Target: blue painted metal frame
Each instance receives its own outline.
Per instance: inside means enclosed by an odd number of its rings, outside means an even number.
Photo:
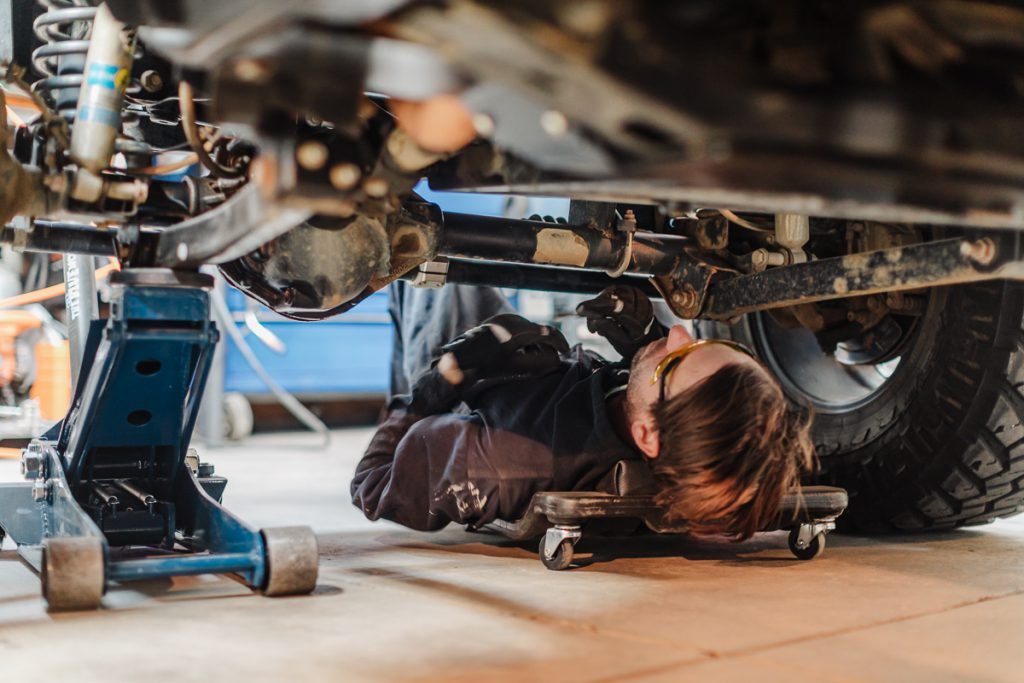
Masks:
[[[265,550],[262,535],[239,520],[208,495],[184,460],[219,333],[210,319],[209,294],[203,287],[124,283],[114,283],[110,317],[93,325],[87,342],[80,380],[68,416],[46,435],[30,444],[26,456],[39,465],[26,468],[33,482],[0,485],[0,528],[9,533],[27,562],[39,570],[42,542],[47,538],[67,536],[101,536],[105,551],[112,545],[160,545],[167,551],[177,542],[192,551],[132,560],[106,561],[106,580],[121,581],[210,572],[237,572],[251,587],[261,587],[265,578]],[[143,483],[158,501],[146,514],[161,521],[160,540],[154,543],[154,529],[107,528],[105,523],[116,520],[117,510],[98,507],[91,493],[95,487],[127,480]]]

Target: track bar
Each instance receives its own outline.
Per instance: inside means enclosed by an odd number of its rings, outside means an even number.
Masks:
[[[709,284],[703,309],[698,318],[725,319],[755,311],[807,303],[888,292],[999,279],[1024,280],[1024,263],[1021,259],[1021,234],[1001,233],[976,239],[950,239],[820,260],[767,270],[758,274],[713,278]]]

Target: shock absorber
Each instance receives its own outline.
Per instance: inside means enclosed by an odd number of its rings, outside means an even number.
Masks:
[[[34,21],[33,27],[35,34],[43,44],[34,50],[31,57],[34,70],[42,77],[33,85],[34,89],[50,99],[53,106],[68,122],[74,119],[80,88],[84,79],[83,75],[85,58],[90,43],[89,36],[96,11],[95,7],[78,4],[72,0],[36,0],[47,10]]]
[[[115,139],[120,130],[121,112],[124,92],[129,81],[134,49],[134,32],[114,17],[105,3],[97,8],[85,64],[85,78],[79,91],[78,104],[71,136],[71,157],[79,166],[95,173],[107,167],[113,154]]]

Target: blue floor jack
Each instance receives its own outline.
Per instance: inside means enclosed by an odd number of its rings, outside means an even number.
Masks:
[[[20,556],[41,574],[42,591],[50,609],[86,609],[98,607],[109,583],[208,573],[236,573],[248,586],[270,596],[304,594],[315,589],[318,570],[317,538],[307,526],[254,530],[227,511],[219,502],[226,483],[188,447],[219,332],[210,319],[210,276],[162,269],[131,269],[111,274],[110,315],[89,328],[80,374],[67,418],[23,450],[22,469],[27,482],[0,485],[0,542],[6,533],[17,543]]]

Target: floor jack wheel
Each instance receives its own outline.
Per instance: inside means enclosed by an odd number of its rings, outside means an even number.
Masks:
[[[801,533],[802,527],[794,527],[789,534],[789,547],[794,556],[801,560],[810,560],[816,558],[824,552],[826,545],[826,534],[823,530],[815,534],[808,540],[801,541]],[[809,534],[805,533],[805,538]]]
[[[547,534],[541,537],[539,548],[539,556],[544,566],[549,570],[558,571],[566,569],[571,565],[574,555],[574,543],[572,539],[566,538],[558,541],[551,556],[549,558],[548,544],[551,543]]]
[[[60,537],[43,539],[42,555],[41,588],[50,611],[95,609],[100,606],[105,589],[105,567],[103,541],[95,537]]]
[[[264,595],[271,596],[298,595],[311,593],[316,586],[319,562],[319,552],[316,536],[309,527],[301,526],[270,528],[261,530],[265,549],[266,575],[265,583],[261,590]]]

